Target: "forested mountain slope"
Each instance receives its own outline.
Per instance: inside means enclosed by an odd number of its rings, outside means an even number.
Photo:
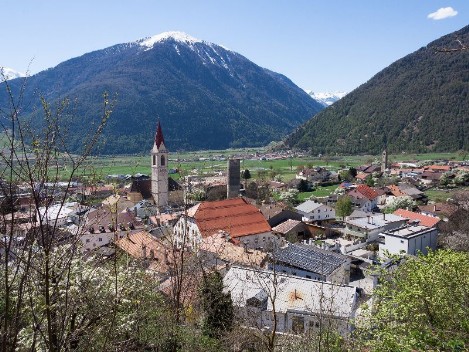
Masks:
[[[286,141],[288,146],[310,150],[314,153],[337,153],[346,154],[369,153],[378,154],[386,144],[390,152],[399,152],[454,151],[469,148],[469,50],[448,51],[441,49],[462,48],[457,39],[466,44],[469,43],[469,25],[462,29],[439,39],[397,61],[377,74],[367,82],[330,107],[313,117],[288,137]]]
[[[24,94],[22,114],[30,115],[40,105],[39,96],[43,95],[51,103],[68,96],[73,102],[75,114],[80,119],[68,119],[64,121],[69,131],[71,150],[78,150],[89,126],[102,107],[102,95],[105,90],[117,100],[107,127],[104,131],[100,152],[106,154],[115,154],[147,152],[151,147],[157,120],[161,120],[169,150],[214,149],[265,145],[274,140],[279,140],[324,107],[284,76],[261,67],[235,52],[214,44],[199,40],[179,32],[168,32],[131,43],[121,44],[74,58],[28,78]],[[0,108],[9,109],[5,89],[0,89]],[[23,80],[16,79],[9,82],[16,97]]]

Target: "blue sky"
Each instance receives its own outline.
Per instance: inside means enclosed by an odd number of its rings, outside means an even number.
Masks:
[[[158,0],[68,0],[0,0],[0,12],[2,19],[2,32],[0,36],[0,66],[7,66],[22,72],[28,69],[33,74],[71,58],[116,44],[134,41],[166,31],[182,31],[194,37],[222,45],[240,53],[257,64],[285,75],[302,88],[317,91],[350,91],[396,60],[416,50],[434,40],[469,24],[469,0],[287,0],[209,0],[205,1],[177,0],[162,1]],[[444,11],[442,16],[427,17],[439,9],[449,7],[453,9]]]

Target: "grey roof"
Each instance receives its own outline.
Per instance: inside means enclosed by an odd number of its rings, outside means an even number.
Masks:
[[[304,270],[325,275],[329,275],[342,265],[347,261],[347,257],[343,255],[311,246],[299,244],[291,244],[287,247],[281,248],[274,253],[274,258],[277,263],[281,262]]]
[[[396,223],[402,221],[406,221],[406,218],[393,214],[384,214],[376,213],[373,215],[368,217],[350,219],[346,220],[346,223],[352,225],[369,230],[373,230],[379,228],[384,227],[391,223]]]
[[[353,317],[356,306],[356,288],[349,285],[341,285],[294,276],[262,270],[232,266],[223,279],[224,292],[230,292],[234,306],[245,307],[249,298],[265,299],[269,294],[273,299],[267,299],[267,311],[273,311],[273,305],[275,302],[275,311],[283,313],[290,311],[306,314],[326,314],[345,319]],[[273,291],[277,294],[272,295]]]
[[[294,208],[297,210],[305,213],[309,213],[313,211],[323,205],[324,204],[318,203],[317,202],[310,200],[308,200]]]

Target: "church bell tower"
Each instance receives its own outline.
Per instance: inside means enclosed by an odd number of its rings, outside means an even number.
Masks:
[[[151,189],[154,202],[158,208],[168,206],[168,152],[165,146],[163,134],[159,120],[154,140],[154,144],[151,153],[152,170],[151,181]]]

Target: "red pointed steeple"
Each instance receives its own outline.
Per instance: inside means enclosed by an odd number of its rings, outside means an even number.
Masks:
[[[156,130],[155,139],[155,144],[156,144],[159,149],[162,143],[164,144],[164,138],[160,123],[160,121],[158,121],[157,132]]]

